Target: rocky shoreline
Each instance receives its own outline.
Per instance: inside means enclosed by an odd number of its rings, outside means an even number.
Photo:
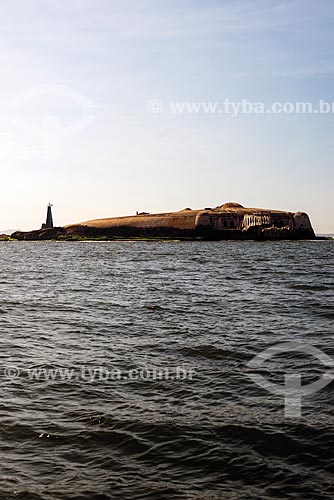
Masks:
[[[266,231],[261,230],[256,232],[243,234],[239,233],[227,234],[205,233],[191,234],[163,233],[159,234],[146,231],[138,233],[132,232],[130,235],[128,231],[109,232],[81,228],[77,230],[69,230],[60,226],[55,228],[45,229],[24,232],[18,231],[9,236],[7,235],[0,235],[0,241],[100,241],[160,241],[176,240],[187,241],[201,240],[206,241],[232,240],[245,241],[264,241],[287,240],[303,240],[307,239],[312,240],[332,240],[332,237],[300,235],[302,237],[296,237],[290,233],[284,230],[279,230],[272,228]]]

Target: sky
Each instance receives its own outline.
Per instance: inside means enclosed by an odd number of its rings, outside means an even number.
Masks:
[[[47,202],[52,202],[55,225],[63,225],[91,219],[133,214],[137,211],[160,212],[220,205],[231,200],[246,206],[307,212],[317,233],[334,233],[333,161],[334,157],[333,125],[334,111],[330,113],[239,113],[234,116],[226,112],[173,112],[176,103],[258,102],[269,108],[273,103],[311,102],[316,108],[320,100],[334,103],[334,2],[330,0],[139,0],[6,0],[0,3],[0,166],[1,172],[0,229],[37,229],[45,219]]]

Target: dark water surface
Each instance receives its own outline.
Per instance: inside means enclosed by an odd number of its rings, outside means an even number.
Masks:
[[[329,241],[310,242],[186,242],[52,243],[0,243],[0,319],[1,323],[0,448],[0,499],[64,500],[79,499],[188,499],[208,500],[263,499],[334,499],[334,381],[313,395],[303,398],[301,418],[285,418],[283,398],[258,387],[249,377],[247,363],[257,354],[276,343],[290,341],[311,343],[333,357],[333,323],[334,243]],[[60,367],[81,371],[82,367],[126,370],[181,367],[196,370],[192,380],[145,380],[31,379],[29,370],[35,368],[56,369]],[[296,353],[278,355],[262,366],[261,373],[273,382],[283,384],[285,371],[302,373],[304,383],[319,378],[325,367],[315,358]]]

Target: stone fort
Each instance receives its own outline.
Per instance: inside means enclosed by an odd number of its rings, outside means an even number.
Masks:
[[[295,239],[314,238],[315,236],[309,217],[305,212],[294,212],[257,208],[246,208],[236,202],[230,202],[213,208],[209,207],[195,210],[188,208],[175,212],[152,214],[142,212],[132,216],[119,217],[93,220],[74,225],[66,226],[67,232],[92,233],[96,230],[99,234],[114,235],[126,235],[194,237],[198,236],[221,239]]]

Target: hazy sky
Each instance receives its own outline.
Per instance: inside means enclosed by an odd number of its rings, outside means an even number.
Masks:
[[[132,214],[135,210],[153,212],[219,205],[229,200],[248,206],[307,211],[317,232],[334,232],[333,160],[334,156],[334,114],[243,114],[233,117],[225,113],[172,114],[168,103],[178,101],[221,102],[225,100],[259,102],[269,105],[278,101],[334,101],[334,0],[229,0],[119,0],[3,0],[0,5],[0,158],[1,172],[0,229],[14,228],[27,229],[38,228],[44,220],[48,201],[54,203],[54,218],[57,225],[110,216]],[[160,99],[165,106],[161,113],[150,113],[146,104],[153,99]]]

